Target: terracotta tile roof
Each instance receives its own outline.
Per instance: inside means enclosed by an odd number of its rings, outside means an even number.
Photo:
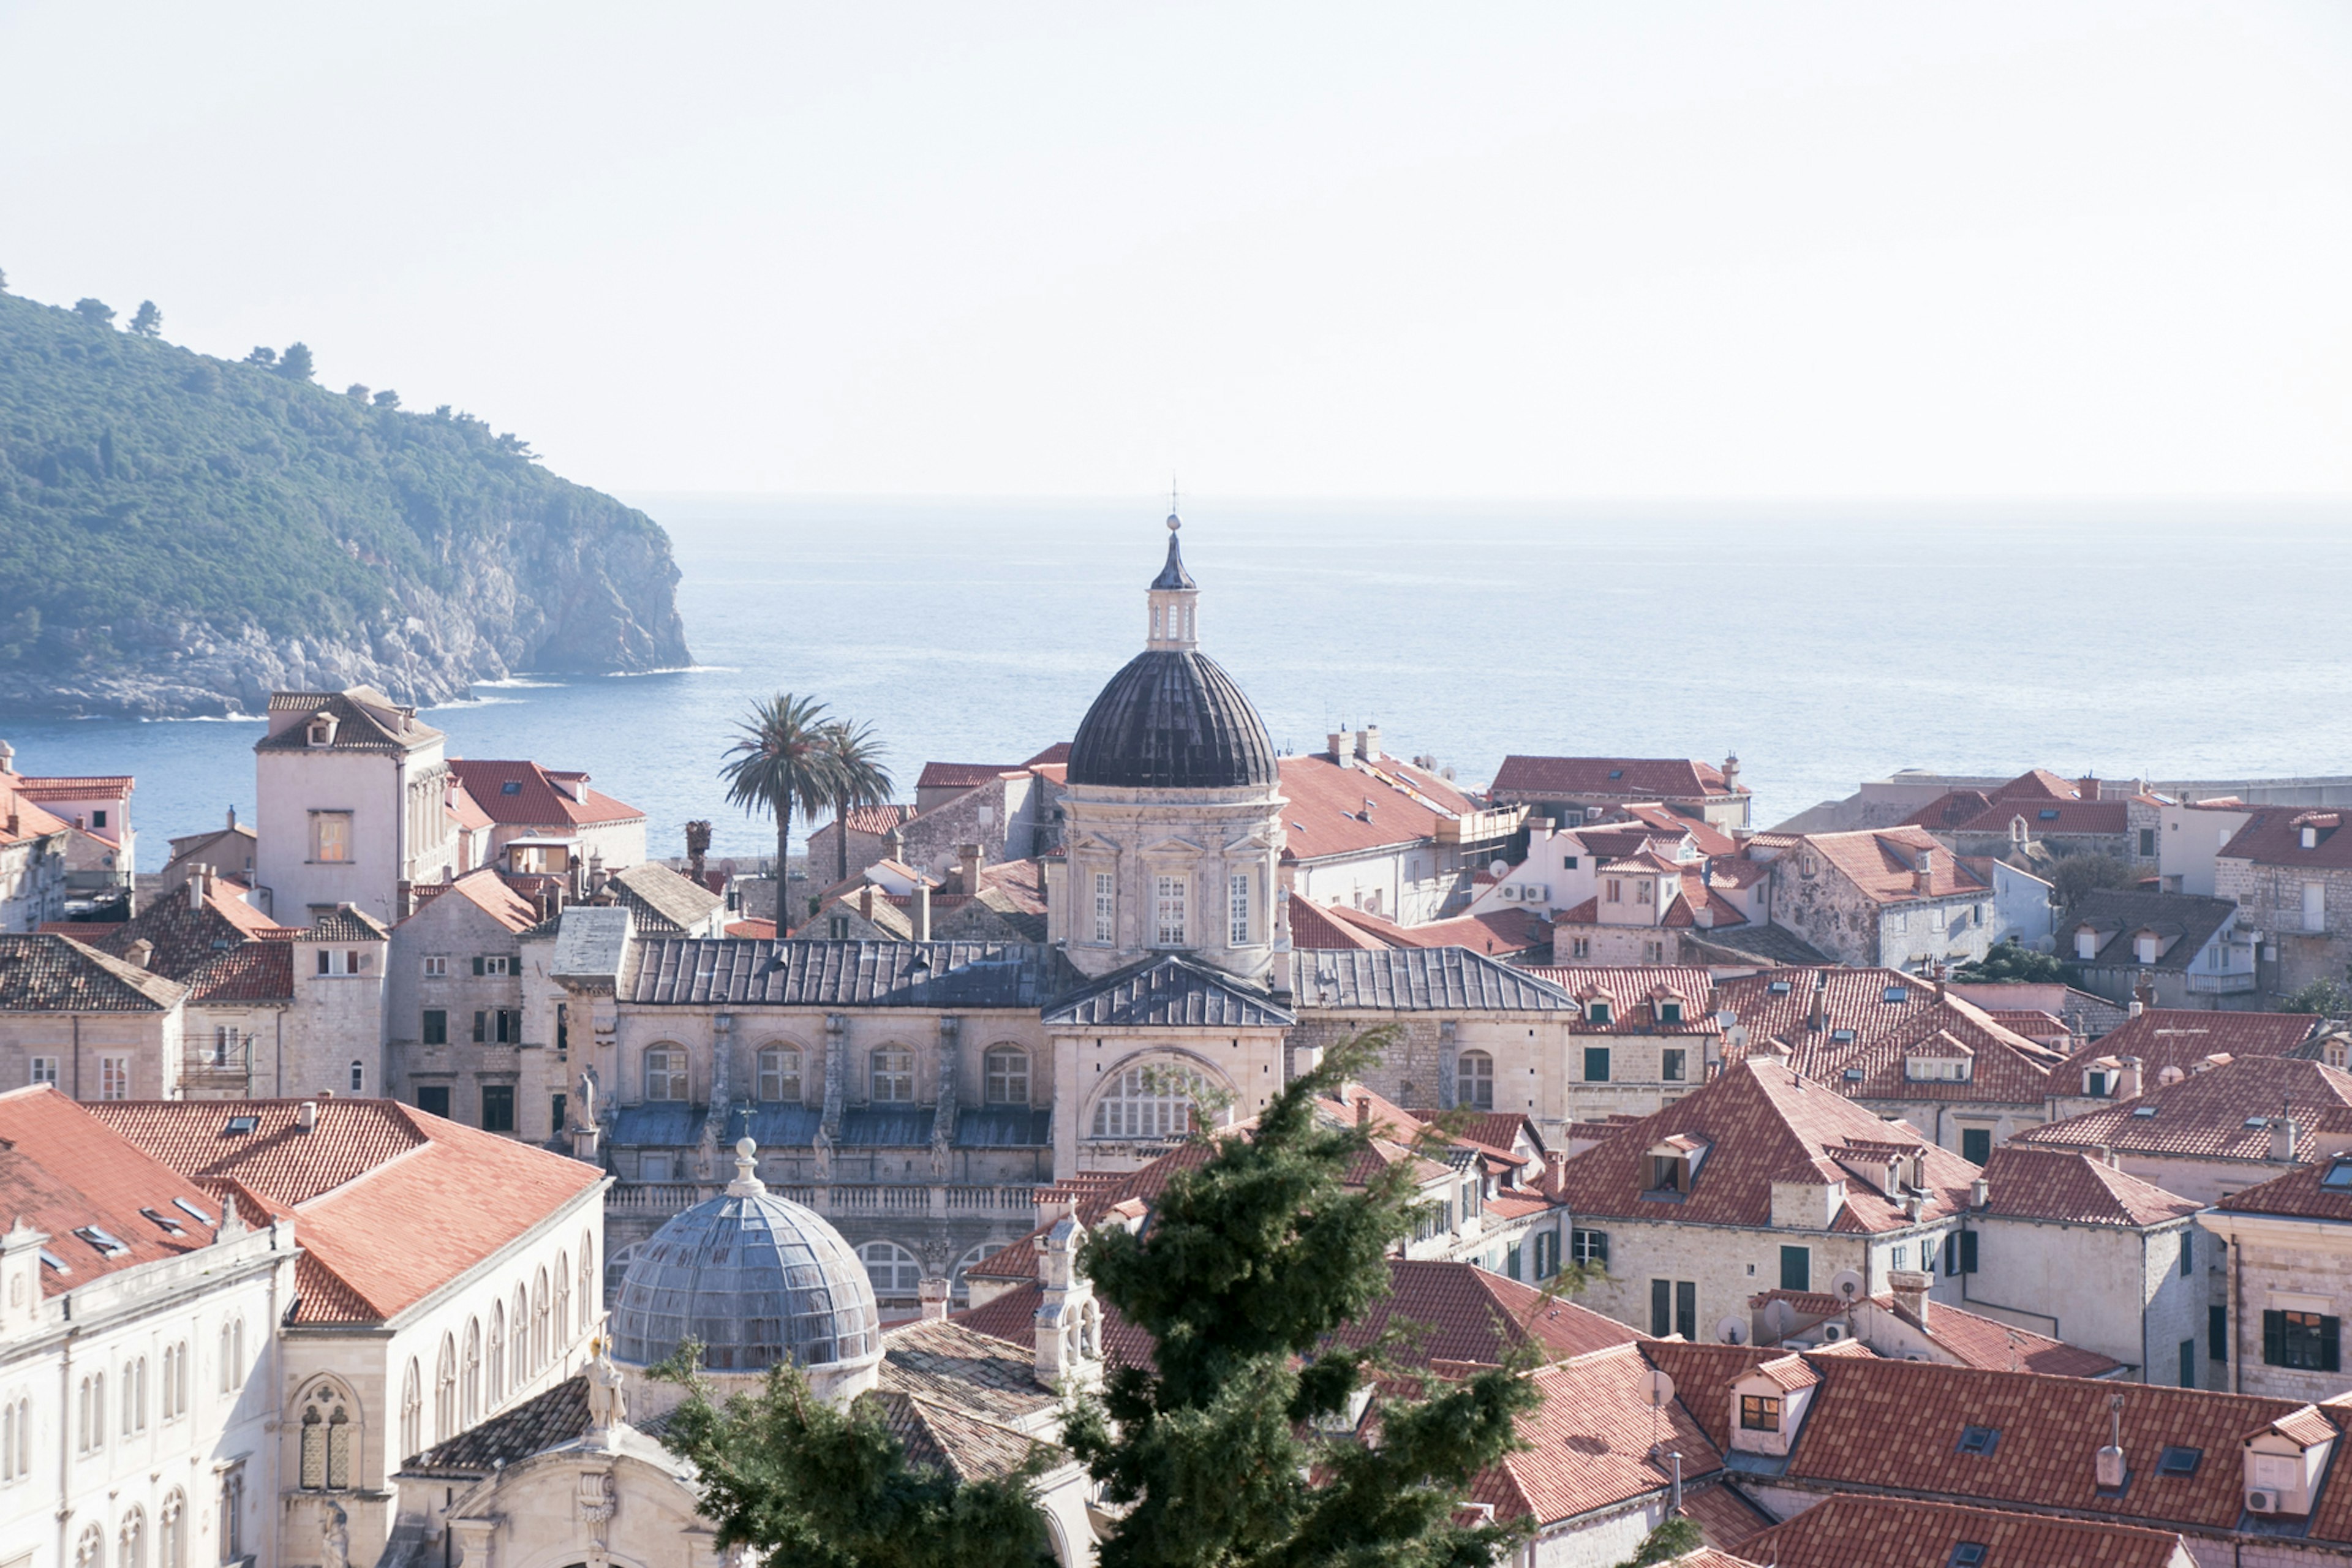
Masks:
[[[15,775],[15,786],[18,792],[36,801],[87,799],[103,797],[120,798],[131,795],[134,779],[130,775],[55,776]]]
[[[415,709],[396,703],[381,692],[362,685],[339,692],[273,692],[267,706],[270,714],[299,713],[304,717],[256,742],[256,752],[310,751],[307,717],[324,710],[339,721],[331,750],[383,752],[399,753],[423,749],[446,739],[441,731],[415,719]]]
[[[2201,1205],[2115,1168],[2092,1156],[2076,1151],[2011,1143],[1995,1149],[1982,1169],[1990,1194],[1985,1212],[2000,1216],[2131,1227],[2162,1225],[2197,1213]]]
[[[452,773],[482,812],[499,825],[526,827],[571,827],[642,820],[644,812],[587,787],[588,773],[548,769],[530,761],[450,758],[447,763]]]
[[[649,861],[617,871],[610,879],[617,898],[631,908],[636,928],[649,934],[681,933],[706,921],[725,902],[719,894],[661,864]]]
[[[1796,855],[1814,852],[1874,903],[1887,904],[1989,895],[1990,885],[1922,828],[1899,826],[1892,828],[1806,835]],[[1931,855],[1928,890],[1922,896],[1916,885],[1916,866],[1922,852]]]
[[[947,1321],[979,1334],[1016,1345],[1034,1345],[1034,1318],[1042,1298],[1042,1289],[1034,1279],[1003,1293],[980,1306],[950,1314]],[[1149,1334],[1127,1321],[1108,1302],[1102,1303],[1104,1348],[1107,1362],[1113,1366],[1150,1366],[1153,1342]]]
[[[1713,981],[1706,969],[1690,966],[1530,965],[1525,972],[1543,978],[1576,1000],[1586,1016],[1576,1033],[1714,1035],[1720,1029],[1711,1005]],[[1661,1024],[1654,1005],[1670,1000],[1682,1003],[1684,1021],[1678,1025]],[[1591,1022],[1591,1004],[1598,999],[1609,1002],[1611,1021],[1606,1026]]]
[[[2323,869],[2352,868],[2352,834],[2342,831],[2347,817],[2345,812],[2289,806],[2260,808],[2218,853],[2221,857],[2282,868]],[[2314,829],[2315,847],[2307,850],[2301,846],[2302,831],[2306,826]]]
[[[1748,793],[1744,785],[1734,791],[1726,787],[1719,767],[1686,759],[1575,758],[1514,755],[1506,756],[1495,777],[1491,793],[1504,795],[1620,796],[1641,800],[1698,799]]]
[[[1409,926],[1359,910],[1335,906],[1318,910],[1314,919],[1348,929],[1371,939],[1369,944],[1333,942],[1327,945],[1401,948],[1457,947],[1491,955],[1507,956],[1550,947],[1550,923],[1530,908],[1512,908]],[[1311,945],[1298,942],[1298,910],[1311,906],[1304,900],[1293,901],[1293,945]]]
[[[1389,1259],[1391,1292],[1335,1336],[1343,1345],[1367,1345],[1392,1324],[1415,1326],[1394,1353],[1400,1363],[1419,1365],[1436,1361],[1498,1365],[1511,1350],[1526,1346],[1546,1360],[1563,1359],[1635,1342],[1643,1336],[1610,1318],[1467,1263]]]
[[[2155,1087],[2165,1067],[2176,1067],[2186,1075],[2206,1058],[2220,1053],[2234,1058],[2291,1056],[2313,1036],[2320,1021],[2310,1015],[2150,1008],[2098,1038],[2095,1048],[2100,1056],[2137,1056],[2142,1060],[2145,1084]]]
[[[540,918],[538,907],[509,885],[493,868],[486,866],[470,871],[445,886],[440,891],[465,899],[509,931],[520,932],[537,923]]]
[[[70,824],[63,818],[52,814],[16,788],[17,775],[0,773],[0,843],[13,843],[69,831]],[[6,823],[13,816],[17,826],[14,833],[8,831]]]
[[[2186,1546],[2177,1532],[2067,1520],[1906,1499],[1836,1495],[1742,1542],[1742,1554],[1786,1568],[1949,1568],[1959,1543],[1971,1542],[1986,1549],[1980,1562],[1996,1568],[2186,1568]]]
[[[1752,1059],[1729,1066],[1721,1077],[1565,1163],[1559,1196],[1576,1215],[1763,1227],[1770,1224],[1773,1183],[1806,1170],[1844,1182],[1845,1196],[1833,1228],[1874,1232],[1898,1229],[1958,1213],[1965,1206],[1977,1167],[1907,1131],[1775,1062]],[[1918,1221],[1905,1215],[1903,1193],[1883,1193],[1881,1184],[1832,1161],[1850,1144],[1872,1146],[1889,1142],[1919,1151],[1926,1162],[1927,1196]],[[1648,1150],[1654,1142],[1675,1134],[1688,1135],[1708,1145],[1688,1192],[1679,1203],[1643,1199],[1650,1182]],[[1848,1156],[1853,1164],[1867,1172],[1874,1162]]]
[[[1685,837],[1681,834],[1662,833],[1648,826],[1618,826],[1598,825],[1565,831],[1560,836],[1597,860],[1620,859],[1649,851],[1678,866],[1687,864],[1695,868],[1697,862],[1682,862],[1678,857]]]
[[[307,1133],[298,1124],[301,1100],[105,1102],[92,1111],[151,1154],[194,1180],[232,1179],[277,1211],[294,1213],[308,1273],[297,1322],[378,1321],[395,1317],[510,1244],[566,1203],[598,1185],[603,1174],[585,1164],[383,1100],[329,1099],[317,1101],[317,1126]],[[252,1132],[228,1132],[232,1117],[254,1118]],[[406,1237],[401,1247],[385,1247],[384,1237]]]
[[[142,969],[71,938],[40,933],[0,934],[0,1012],[47,1013],[166,1012],[182,1001],[186,988],[173,981]]]
[[[494,819],[481,806],[461,783],[453,778],[448,799],[448,815],[461,830],[478,831],[494,826]]]
[[[845,818],[850,831],[876,837],[885,837],[893,829],[903,826],[916,816],[916,808],[908,803],[852,806]]]
[[[1370,951],[1385,949],[1390,945],[1357,925],[1337,920],[1332,912],[1302,897],[1289,901],[1288,915],[1293,947],[1300,949]]]
[[[1928,823],[1942,831],[1986,834],[2010,832],[2012,820],[2022,816],[2031,837],[2051,835],[2095,835],[2121,836],[2129,829],[2128,803],[2121,800],[2052,802],[2035,799],[1994,800],[1958,823]]]
[[[1738,838],[1696,815],[1685,815],[1662,804],[1630,803],[1619,808],[1634,819],[1663,830],[1686,833],[1701,854],[1707,857],[1735,855],[1739,847]]]
[[[1019,772],[1024,764],[983,764],[928,762],[924,765],[915,785],[919,790],[948,789],[969,789],[992,781],[1006,773]]]
[[[1673,1480],[1670,1466],[1650,1458],[1654,1438],[1682,1454],[1685,1481],[1714,1474],[1722,1464],[1687,1412],[1675,1403],[1654,1413],[1647,1394],[1648,1366],[1633,1344],[1624,1342],[1528,1373],[1544,1396],[1538,1406],[1519,1420],[1517,1435],[1526,1446],[1473,1480],[1468,1492],[1475,1500],[1490,1505],[1501,1520],[1526,1519],[1542,1526],[1664,1490]]]
[[[1660,921],[1662,928],[1724,930],[1749,923],[1738,907],[1719,894],[1702,885],[1692,882],[1680,890]],[[1702,928],[1696,911],[1703,905],[1708,912],[1708,922]]]
[[[135,941],[146,941],[153,949],[145,967],[169,979],[186,981],[195,971],[253,937],[268,934],[289,935],[291,931],[242,900],[243,886],[223,879],[215,879],[198,908],[191,908],[189,895],[193,883],[183,884],[152,900],[131,920],[115,926],[90,944],[120,959]]]
[[[1058,1408],[1059,1397],[1034,1379],[1034,1333],[1019,1342],[992,1337],[955,1320],[913,1321],[885,1331],[878,1386],[884,1390],[958,1405],[991,1420],[1010,1424],[1032,1420]],[[1021,1250],[1034,1272],[1034,1250],[1024,1246]]]
[[[1727,981],[1715,990],[1715,1007],[1730,1013],[1749,1030],[1751,1053],[1767,1040],[1785,1043],[1798,1069],[1829,1083],[1840,1092],[1862,1098],[2040,1103],[2053,1091],[2053,1073],[2066,1059],[2058,1051],[1999,1025],[1986,1011],[1916,976],[1888,969],[1855,969],[1830,966],[1772,970]],[[1906,1064],[1913,1055],[1969,1058],[1975,1064],[1969,1081],[1912,1080]],[[1811,1026],[1817,1001],[1822,1026]]]
[[[1988,1008],[1988,1015],[2003,1027],[2042,1044],[2053,1044],[2071,1036],[2069,1025],[2054,1016],[2040,1010]]]
[[[1771,862],[1748,859],[1743,855],[1725,853],[1715,857],[1707,862],[1714,887],[1738,889],[1749,887],[1769,879],[1771,874]]]
[[[1686,1489],[1682,1514],[1698,1525],[1712,1548],[1735,1548],[1774,1522],[1771,1517],[1730,1486],[1716,1485]],[[1717,1568],[1725,1563],[1736,1568],[1747,1560],[1730,1557],[1718,1551],[1710,1556],[1706,1549],[1675,1561],[1677,1564],[1696,1568]]]
[[[111,1272],[194,1252],[214,1241],[215,1227],[178,1205],[184,1201],[215,1222],[222,1216],[218,1200],[118,1133],[50,1085],[40,1085],[0,1094],[0,1212],[49,1237],[45,1248],[67,1266],[68,1273],[44,1266],[37,1270],[43,1295],[57,1296]],[[76,1235],[78,1229],[95,1226],[116,1240],[120,1251]],[[171,1225],[147,1217],[150,1209]]]
[[[1062,1450],[1010,1427],[982,1419],[953,1405],[885,1388],[860,1395],[861,1402],[871,1400],[879,1410],[885,1425],[898,1440],[911,1463],[943,1471],[966,1483],[1002,1477],[1018,1468],[1034,1449],[1043,1448],[1058,1455]]]
[[[1321,752],[1279,758],[1279,785],[1286,802],[1281,812],[1287,830],[1286,858],[1307,861],[1434,838],[1440,820],[1475,811],[1476,806],[1450,784],[1396,759],[1343,768]]]
[[[294,948],[286,941],[249,941],[213,956],[186,977],[190,1005],[292,1001],[294,996]]]
[[[2352,1161],[2337,1156],[2321,1158],[2272,1179],[2221,1198],[2216,1206],[2225,1211],[2352,1223]],[[2341,1129],[2331,1142],[2352,1150],[2352,1139],[2342,1135],[2352,1128]]]
[[[776,922],[771,920],[748,919],[730,922],[724,927],[724,933],[728,938],[773,941],[776,937]]]
[[[385,941],[389,934],[388,929],[372,916],[347,904],[319,915],[308,931],[298,934],[308,940],[330,942],[367,942]]]
[[[2124,1363],[2093,1351],[1937,1301],[1931,1301],[1925,1326],[1897,1306],[1891,1296],[1877,1297],[1875,1304],[1908,1322],[1943,1347],[1961,1364],[1984,1369],[2084,1378],[2105,1378],[2124,1369]]]
[[[2273,1136],[2263,1121],[2287,1107],[2300,1126],[2296,1158],[2312,1160],[2322,1119],[2342,1119],[2352,1107],[2352,1075],[2302,1058],[2247,1057],[2151,1089],[2137,1099],[2021,1131],[2017,1140],[2029,1144],[2267,1163]]]

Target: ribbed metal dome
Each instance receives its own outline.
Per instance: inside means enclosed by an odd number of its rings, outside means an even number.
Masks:
[[[1068,763],[1068,783],[1158,789],[1215,788],[1271,784],[1276,780],[1276,755],[1263,721],[1234,679],[1214,660],[1192,650],[1155,649],[1139,655],[1114,676],[1102,690],[1077,729]]]
[[[627,1268],[612,1320],[615,1358],[646,1366],[667,1360],[688,1337],[705,1346],[703,1365],[712,1372],[761,1371],[786,1359],[804,1367],[853,1361],[878,1348],[878,1310],[865,1267],[844,1237],[815,1212],[740,1180],[729,1192],[675,1216],[637,1250]]]

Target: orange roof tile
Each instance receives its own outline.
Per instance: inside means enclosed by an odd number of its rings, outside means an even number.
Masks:
[[[514,826],[583,826],[641,820],[645,813],[585,786],[586,773],[549,770],[529,761],[450,758],[447,766],[481,811],[497,823]],[[559,783],[572,786],[569,794]]]
[[[1993,1215],[2078,1224],[2140,1227],[2165,1224],[2197,1213],[2202,1205],[2126,1173],[2079,1151],[2011,1143],[1995,1149],[1982,1170],[1990,1192],[1985,1212]]]
[[[2186,1545],[2177,1532],[2067,1520],[1909,1499],[1838,1495],[1745,1540],[1738,1550],[1752,1561],[1794,1568],[1950,1568],[1960,1542],[1970,1542],[1986,1549],[1980,1561],[1994,1568],[2173,1568],[2185,1561]]]
[[[67,1266],[64,1272],[44,1266],[38,1271],[44,1295],[57,1296],[109,1273],[194,1252],[212,1243],[215,1227],[177,1205],[182,1201],[219,1220],[220,1202],[183,1175],[152,1157],[54,1088],[41,1084],[0,1094],[0,1212],[49,1236],[46,1249]],[[119,1253],[74,1234],[92,1226],[112,1237],[122,1247]],[[147,1209],[163,1217],[169,1226],[148,1216]]]
[[[1654,1439],[1682,1453],[1685,1481],[1715,1473],[1722,1464],[1688,1413],[1677,1402],[1654,1411],[1648,1397],[1648,1367],[1636,1347],[1625,1342],[1528,1373],[1544,1399],[1518,1423],[1517,1435],[1526,1446],[1473,1480],[1469,1494],[1505,1520],[1526,1519],[1540,1526],[1663,1491],[1672,1484],[1672,1468],[1662,1459],[1652,1459]]]

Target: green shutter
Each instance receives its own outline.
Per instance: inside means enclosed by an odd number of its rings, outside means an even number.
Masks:
[[[483,975],[485,972],[485,962],[482,955],[477,954],[472,959],[472,973],[478,976]]]
[[[2283,1310],[2266,1310],[2263,1315],[2263,1355],[2265,1365],[2284,1365],[2284,1315]]]
[[[1697,1311],[1696,1284],[1691,1281],[1677,1281],[1675,1288],[1675,1310],[1676,1330],[1686,1340],[1694,1342],[1697,1341]]]
[[[1652,1332],[1654,1337],[1664,1338],[1672,1332],[1672,1282],[1666,1279],[1653,1279],[1651,1290],[1651,1307]]]
[[[2228,1360],[2228,1309],[2224,1306],[2210,1306],[2208,1314],[2208,1354],[2210,1361],[2225,1363]]]
[[[1975,1273],[1978,1269],[1978,1234],[1972,1231],[1964,1230],[1958,1233],[1960,1272],[1964,1274]]]
[[[2320,1371],[2336,1372],[2339,1370],[2339,1340],[2340,1321],[2339,1318],[2324,1316],[2320,1321]]]
[[[1801,1246],[1781,1246],[1780,1250],[1780,1288],[1784,1290],[1811,1291],[1811,1248]]]
[[[1947,1233],[1944,1239],[1942,1272],[1948,1277],[1954,1276],[1959,1272],[1958,1262],[1958,1233]]]

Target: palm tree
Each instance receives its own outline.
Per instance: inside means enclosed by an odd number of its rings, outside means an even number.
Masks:
[[[830,735],[835,724],[822,702],[781,692],[772,699],[754,702],[748,719],[740,724],[740,737],[729,750],[719,775],[728,783],[728,799],[754,815],[764,808],[774,816],[777,829],[776,876],[778,935],[784,935],[790,923],[788,905],[788,847],[793,811],[813,814],[831,802],[834,795],[835,753]]]
[[[839,719],[827,728],[834,768],[833,783],[837,848],[837,882],[846,880],[849,875],[847,846],[848,815],[854,807],[886,805],[896,785],[882,760],[883,751],[870,726]]]

